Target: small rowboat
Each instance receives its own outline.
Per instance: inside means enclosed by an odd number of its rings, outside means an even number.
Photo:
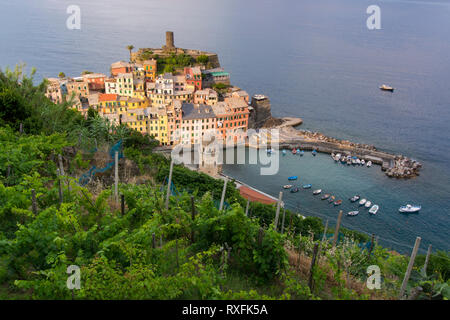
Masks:
[[[362,206],[368,201],[364,198],[365,199],[361,199],[359,202],[359,205]]]
[[[287,178],[289,179],[288,180],[292,181],[293,180],[297,180],[298,177],[296,176],[292,176]]]
[[[349,216],[355,216],[359,214],[359,211],[351,211],[346,214]]]
[[[292,148],[292,154],[296,154],[297,152],[298,151],[294,148],[293,150]]]
[[[319,195],[322,191],[322,189],[318,189],[313,191],[313,195]]]
[[[335,200],[335,196],[331,196],[328,200],[329,203],[331,203]]]
[[[378,212],[379,208],[379,207],[378,205],[374,205],[370,208],[369,213],[374,215]]]
[[[352,203],[357,201],[361,198],[360,197],[359,195],[357,195],[353,196],[353,197],[349,199]]]
[[[322,196],[321,199],[321,200],[325,200],[329,198],[330,196],[330,194],[326,194]]]
[[[302,188],[306,189],[310,189],[312,186],[312,184],[307,184],[302,186],[304,187]]]
[[[404,213],[412,213],[419,212],[421,210],[421,206],[416,206],[409,204],[405,205],[407,206],[403,206],[399,208],[399,212]]]
[[[317,152],[315,149],[312,151],[312,155],[315,156],[316,156]]]
[[[295,193],[299,191],[298,187],[295,187],[290,190],[291,193]]]
[[[283,187],[284,189],[288,189],[292,188],[292,185],[284,185]]]
[[[367,167],[371,167],[372,166],[372,162],[369,160],[366,165]]]
[[[384,84],[379,87],[382,91],[388,91],[393,92],[394,90],[394,88],[390,86]]]
[[[286,154],[286,150],[283,149],[282,151],[282,155],[285,156]]]
[[[303,156],[304,155],[304,151],[302,149],[300,152],[300,156]]]
[[[342,204],[342,200],[338,200],[334,202],[334,206],[338,206]]]
[[[366,209],[367,208],[370,208],[372,204],[371,201],[367,201],[365,204]]]

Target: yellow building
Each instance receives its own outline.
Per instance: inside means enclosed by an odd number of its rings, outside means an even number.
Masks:
[[[154,59],[150,59],[152,60],[147,60],[143,62],[143,67],[145,72],[145,76],[146,80],[148,80],[152,82],[155,81],[157,72],[157,61]]]
[[[168,137],[168,121],[166,112],[164,108],[152,108],[144,108],[130,109],[122,118],[122,123],[126,123],[129,127],[139,132],[153,136],[155,139],[159,141],[161,145],[168,145],[169,140]]]
[[[133,74],[131,73],[119,73],[116,78],[117,84],[116,86],[118,91],[117,95],[133,97],[134,95],[134,81]]]

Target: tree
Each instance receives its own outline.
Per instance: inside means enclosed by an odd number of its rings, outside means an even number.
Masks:
[[[132,59],[132,51],[135,47],[132,45],[128,45],[127,48],[129,50],[130,56],[130,62]]]
[[[203,65],[206,65],[209,61],[209,57],[206,55],[202,55],[198,56],[196,60],[197,60],[197,62]]]
[[[58,76],[60,78],[65,78],[66,76],[64,72],[60,72]]]
[[[80,74],[83,75],[91,74],[94,72],[86,70],[85,70]]]

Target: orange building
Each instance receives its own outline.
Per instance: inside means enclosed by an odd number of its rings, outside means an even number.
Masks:
[[[191,85],[194,86],[195,90],[202,90],[202,75],[201,71],[199,67],[185,67],[184,70],[185,77],[187,85]]]
[[[111,64],[111,74],[112,76],[116,76],[120,73],[132,73],[133,71],[133,65],[127,62],[123,61],[119,61]]]
[[[154,82],[156,78],[157,70],[157,61],[154,59],[150,59],[152,60],[147,60],[143,62],[143,66],[145,74],[145,80],[148,81]]]

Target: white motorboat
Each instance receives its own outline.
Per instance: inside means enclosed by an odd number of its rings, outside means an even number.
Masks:
[[[356,162],[359,166],[361,164],[361,160],[360,159],[356,159]]]
[[[365,204],[366,209],[367,208],[370,208],[372,204],[371,201],[367,201]]]
[[[346,214],[349,216],[355,216],[359,214],[359,211],[351,211]]]
[[[413,213],[417,212],[421,210],[421,206],[416,206],[409,204],[405,205],[407,206],[403,206],[399,208],[399,212],[406,213]]]
[[[284,189],[288,189],[292,188],[292,185],[284,185],[283,187]]]
[[[374,215],[378,212],[379,208],[379,207],[378,205],[374,205],[370,208],[369,213]]]
[[[361,159],[361,165],[365,165],[365,160],[363,159]]]
[[[355,202],[359,200],[360,198],[360,196],[358,195],[356,195],[349,199],[351,202]]]
[[[321,193],[322,191],[322,189],[316,189],[318,190],[314,190],[313,193],[315,195],[317,195]]]
[[[362,198],[359,202],[359,206],[360,204],[361,206],[365,204],[367,201],[364,197],[363,200]]]
[[[372,162],[369,160],[367,163],[367,167],[371,167],[372,166]]]

